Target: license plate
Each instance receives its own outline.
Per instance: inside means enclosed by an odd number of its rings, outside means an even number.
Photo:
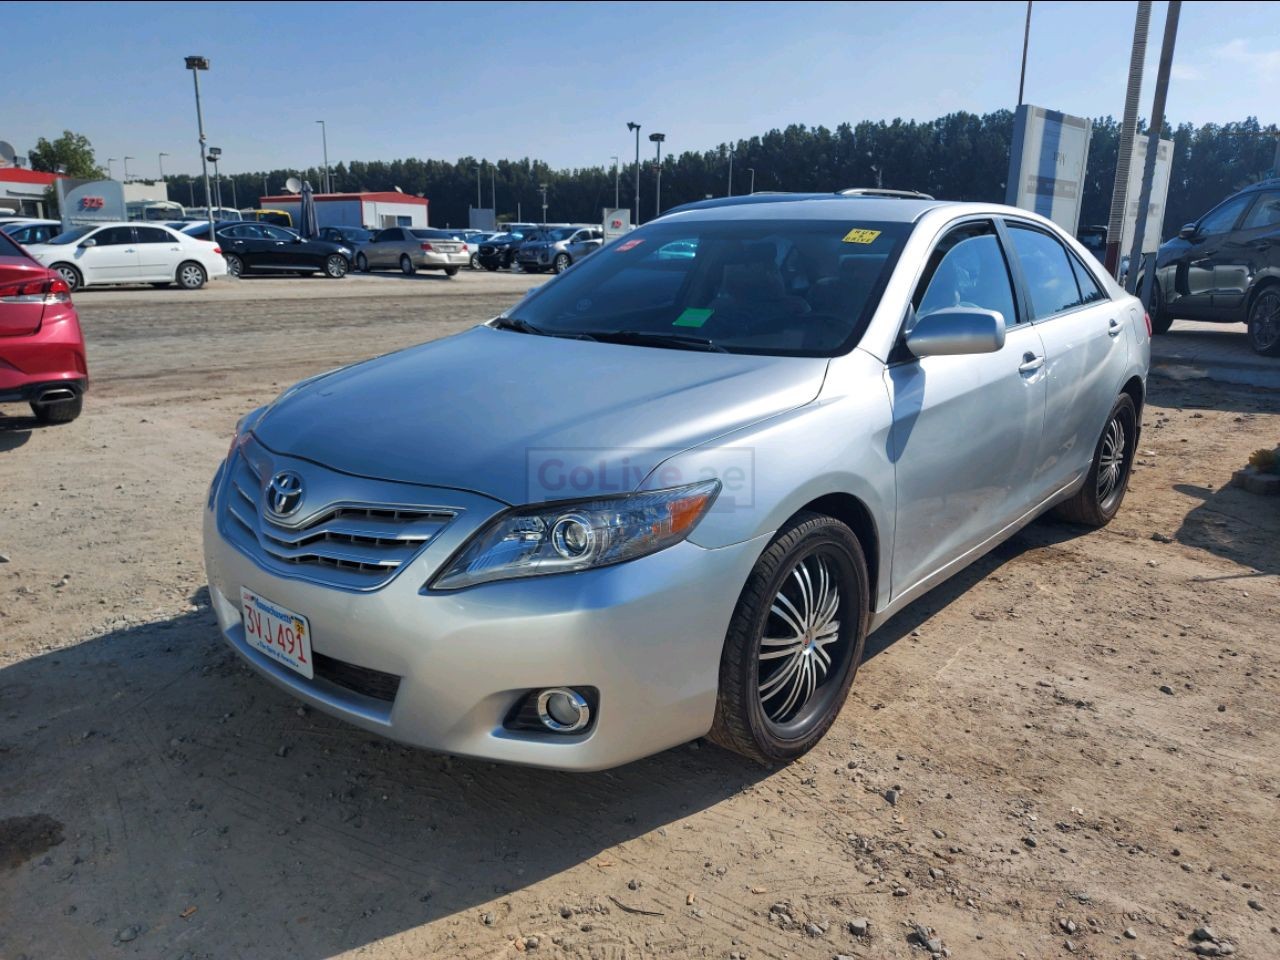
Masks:
[[[307,618],[241,587],[243,625],[246,642],[258,651],[309,679],[313,678],[309,623]]]

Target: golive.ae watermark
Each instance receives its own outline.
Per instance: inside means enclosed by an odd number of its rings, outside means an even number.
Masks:
[[[530,503],[622,494],[635,490],[643,483],[647,489],[664,489],[715,479],[721,482],[721,490],[712,509],[718,511],[751,508],[754,504],[754,449],[747,447],[726,447],[700,452],[696,458],[696,466],[682,468],[675,459],[686,448],[622,447],[597,447],[575,448],[529,448],[526,462],[528,499]]]

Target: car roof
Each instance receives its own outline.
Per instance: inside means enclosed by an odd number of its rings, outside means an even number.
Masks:
[[[947,201],[876,196],[863,194],[850,195],[826,193],[799,194],[793,193],[770,193],[705,200],[683,205],[665,213],[663,218],[688,214],[687,219],[780,219],[847,220],[851,218],[862,220],[888,222],[914,222],[931,210],[948,205]]]

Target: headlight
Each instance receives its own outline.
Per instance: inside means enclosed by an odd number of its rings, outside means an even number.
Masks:
[[[338,247],[338,252],[348,257],[350,257],[352,251],[348,248],[344,246]]]
[[[684,541],[710,507],[721,487],[717,479],[676,488],[635,493],[622,496],[521,508],[503,514],[476,534],[430,586],[435,589],[454,589],[499,580],[578,571],[633,560]]]

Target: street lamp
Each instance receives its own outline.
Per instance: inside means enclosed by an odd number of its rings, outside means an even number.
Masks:
[[[547,224],[547,211],[548,207],[547,198],[548,184],[542,182],[539,187],[542,199],[542,224]]]
[[[325,120],[314,121],[322,127],[322,138],[324,158],[324,189],[325,193],[332,193],[332,185],[327,150],[327,129]]]
[[[728,156],[728,189],[727,196],[731,197],[733,194],[733,171],[734,151],[730,149]]]
[[[158,155],[158,162],[161,184],[165,183],[165,175],[163,169],[163,158],[170,155],[165,152],[160,152]]]
[[[748,168],[748,172],[750,173],[750,194],[754,194],[754,190],[755,168]]]
[[[656,186],[655,217],[661,216],[661,201],[660,197],[661,187],[661,146],[665,139],[665,134],[656,132],[649,135],[649,140],[655,143],[656,147]]]
[[[220,219],[222,203],[221,196],[221,187],[220,176],[218,170],[218,163],[222,150],[217,147],[210,147],[208,153],[208,161],[212,163],[214,167],[215,198],[211,199],[207,198],[210,205],[210,211],[211,219],[213,216],[213,205],[217,204],[218,212],[217,219]]]
[[[128,183],[130,179],[128,169],[128,161],[137,158],[126,155],[123,159],[124,171],[124,182]]]
[[[210,187],[205,151],[206,136],[204,131],[198,77],[198,73],[209,69],[210,63],[208,58],[200,56],[186,56],[185,61],[185,67],[192,71],[195,92],[199,137],[199,143],[206,202],[208,208],[210,231],[210,241],[215,239],[214,232],[215,228],[212,207],[209,203]]]
[[[477,177],[477,198],[476,209],[479,210],[482,206],[482,198],[481,175],[482,169],[481,165],[476,165],[475,170]]]
[[[619,156],[614,155],[610,159],[614,161],[615,173],[615,211],[620,207],[620,173]]]
[[[635,151],[635,190],[633,202],[634,206],[634,225],[638,226],[640,222],[640,210],[639,206],[640,190],[640,170],[639,149],[641,124],[632,122],[627,122],[628,131],[634,131],[636,144]]]
[[[113,179],[112,169],[112,165],[118,158],[107,158],[106,162],[107,164],[108,179]]]

